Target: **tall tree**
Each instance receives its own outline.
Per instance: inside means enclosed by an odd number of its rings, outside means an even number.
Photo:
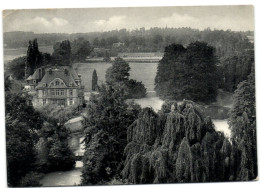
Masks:
[[[43,121],[42,117],[32,107],[28,105],[28,101],[23,97],[17,96],[19,95],[8,94],[5,99],[6,105],[6,136],[7,158],[7,168],[8,186],[19,186],[20,179],[24,176],[29,172],[35,170],[36,155],[36,151],[35,146],[39,139],[38,132],[42,125]]]
[[[127,139],[128,143],[125,149],[126,158],[124,168],[122,172],[123,177],[130,183],[138,184],[143,183],[162,183],[185,182],[227,181],[233,174],[225,172],[230,170],[229,164],[230,154],[230,144],[223,134],[215,131],[212,121],[208,118],[203,118],[197,105],[190,101],[184,101],[179,105],[173,101],[167,101],[157,115],[151,108],[145,108],[140,113],[137,120],[128,128],[127,135]]]
[[[157,95],[163,98],[172,98],[176,100],[188,99],[197,102],[203,102],[207,103],[212,102],[216,100],[217,92],[218,85],[217,80],[216,66],[217,60],[214,54],[214,49],[210,46],[205,43],[201,42],[196,42],[189,44],[186,49],[181,45],[173,44],[165,48],[165,52],[163,58],[159,63],[157,70],[157,74],[155,80],[155,88]]]
[[[42,60],[41,53],[39,51],[38,46],[37,39],[32,40],[34,41],[29,41],[29,44],[27,52],[27,58],[25,66],[25,71],[26,77],[33,74],[35,69],[41,66]]]
[[[83,61],[83,63],[86,59],[89,54],[90,56],[90,54],[92,50],[92,48],[89,42],[90,41],[88,41],[83,38],[79,38],[75,40],[74,40],[71,45],[71,48],[73,61]]]
[[[72,64],[71,57],[71,48],[70,41],[68,40],[64,40],[64,41],[56,43],[53,47],[54,50],[52,56],[52,61],[54,64],[61,65],[70,66]]]
[[[113,63],[112,66],[107,69],[106,74],[106,82],[110,84],[121,82],[123,82],[127,81],[129,76],[130,76],[129,71],[130,71],[130,67],[128,63],[121,58],[119,57],[117,57]]]
[[[233,56],[226,58],[222,60],[221,61],[219,65],[219,69],[221,76],[223,80],[221,84],[220,88],[227,91],[234,92],[237,87],[238,84],[243,81],[247,79],[248,76],[251,72],[251,68],[254,64],[254,52],[253,50],[249,50],[234,56]]]
[[[119,57],[117,57],[113,63],[112,66],[107,69],[106,74],[106,80],[107,84],[111,85],[118,84],[124,85],[125,88],[127,93],[127,98],[141,98],[146,96],[146,89],[143,83],[132,79],[129,79],[130,73],[129,74],[130,68],[130,67],[128,63],[121,58]]]
[[[92,75],[92,91],[96,91],[97,89],[97,87],[98,85],[97,86],[98,78],[95,68]]]
[[[139,112],[140,107],[135,105],[128,105],[125,101],[125,93],[123,88],[119,85],[109,86],[101,85],[99,89],[99,93],[91,96],[87,105],[87,115],[85,129],[85,146],[86,150],[84,154],[83,162],[84,164],[82,174],[82,185],[97,184],[103,181],[108,181],[112,177],[120,173],[122,164],[124,147],[126,146],[126,132],[127,128],[134,120]]]
[[[256,126],[256,114],[255,91],[255,81],[254,68],[251,73],[248,77],[248,79],[240,83],[237,88],[234,95],[234,105],[231,112],[230,122],[230,126],[232,134],[231,139],[234,146],[234,157],[235,163],[238,167],[235,170],[235,175],[236,180],[245,181],[251,180],[255,179],[258,175],[257,168],[257,159]]]
[[[69,170],[73,168],[75,164],[75,157],[73,153],[69,147],[68,140],[70,136],[69,132],[64,126],[64,124],[60,124],[55,121],[50,122],[52,123],[45,123],[39,132],[41,140],[42,141],[38,143],[38,165],[40,170],[44,172],[55,171],[65,170]]]

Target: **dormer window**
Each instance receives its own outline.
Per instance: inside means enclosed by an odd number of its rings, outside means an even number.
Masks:
[[[47,84],[45,83],[42,84],[44,85],[42,86],[47,87]]]
[[[71,83],[70,81],[69,86],[72,86],[72,82]]]

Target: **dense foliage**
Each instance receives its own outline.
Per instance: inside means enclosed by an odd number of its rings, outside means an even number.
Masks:
[[[107,69],[106,74],[106,81],[108,85],[120,84],[124,86],[127,93],[127,98],[141,98],[146,96],[146,89],[143,83],[132,79],[129,79],[130,73],[129,74],[130,68],[129,63],[128,63],[121,58],[119,57],[117,57],[113,63],[112,66]]]
[[[257,168],[257,160],[256,125],[256,112],[255,89],[255,81],[254,68],[251,73],[248,77],[248,79],[240,83],[237,88],[234,95],[234,105],[231,112],[230,122],[229,123],[231,130],[232,134],[231,138],[234,152],[234,161],[237,167],[235,169],[235,174],[236,180],[245,181],[251,180],[255,179],[258,175]]]
[[[64,40],[64,41],[56,43],[53,47],[54,50],[52,56],[52,62],[53,64],[62,65],[68,66],[72,64],[72,62],[71,55],[72,57],[71,50],[71,45],[69,40]]]
[[[36,68],[46,65],[53,65],[70,66],[75,61],[85,61],[86,57],[91,53],[92,49],[89,42],[82,38],[74,40],[71,45],[70,40],[65,40],[61,42],[58,42],[53,45],[54,50],[52,55],[45,53],[41,53],[38,48],[38,44],[37,39],[32,40],[34,41],[29,41],[28,49],[27,52],[27,56],[19,57],[9,62],[5,67],[5,75],[12,75],[15,79],[19,80],[23,80],[25,77],[25,73],[27,74],[26,76],[32,75]]]
[[[8,185],[13,186],[39,186],[39,173],[48,171],[65,170],[71,169],[75,163],[74,154],[69,150],[68,143],[69,133],[62,124],[58,125],[56,118],[51,118],[51,114],[48,114],[48,118],[44,115],[36,110],[31,106],[27,97],[9,93],[5,94],[6,112],[6,137],[7,159],[7,167]]]
[[[125,93],[123,88],[118,85],[108,86],[103,84],[99,89],[99,93],[91,96],[87,105],[87,113],[85,129],[85,151],[83,161],[84,164],[82,174],[82,185],[99,184],[117,175],[121,170],[123,158],[123,152],[127,142],[126,137],[127,127],[132,124],[140,110],[139,105],[129,104],[125,104]]]
[[[83,38],[80,38],[76,39],[71,42],[69,40],[65,40],[61,42],[57,42],[54,46],[53,45],[54,51],[52,55],[52,62],[53,64],[64,65],[69,66],[67,65],[72,65],[72,64],[74,61],[79,62],[84,62],[85,60],[92,50],[92,48],[90,45],[89,41],[88,41]]]
[[[90,55],[90,53],[92,50],[92,48],[89,42],[90,41],[85,40],[84,38],[80,37],[80,38],[73,40],[71,44],[72,56],[73,61],[77,61],[84,62],[88,55]]]
[[[233,56],[222,59],[219,65],[219,75],[222,80],[221,79],[222,82],[220,86],[223,90],[231,92],[234,92],[237,87],[238,84],[243,81],[247,79],[247,77],[251,72],[251,67],[254,66],[254,52],[253,50],[249,50],[247,51],[242,53],[238,55]]]
[[[49,123],[45,122],[39,133],[40,137],[40,140],[37,144],[38,158],[37,164],[38,166],[38,170],[42,172],[56,171],[65,170],[69,170],[73,168],[75,164],[75,157],[71,150],[70,149],[68,143],[69,133],[68,131],[63,124],[60,124],[55,122]]]
[[[80,113],[79,109],[78,111],[78,106],[72,105],[74,106],[60,107],[59,105],[55,104],[48,104],[44,106],[35,106],[35,109],[39,112],[40,112],[43,117],[48,121],[55,121],[61,123],[59,124],[63,124],[70,119],[74,117],[79,115]]]
[[[196,42],[189,44],[186,49],[181,45],[177,44],[173,44],[165,48],[165,52],[163,58],[158,64],[157,73],[155,80],[155,90],[158,96],[165,98],[171,98],[177,100],[188,99],[197,102],[203,102],[207,103],[212,102],[216,100],[218,84],[217,70],[216,67],[217,60],[214,54],[214,49],[210,46],[205,43],[201,42]]]
[[[143,109],[138,118],[128,129],[127,134],[128,143],[125,149],[126,158],[124,168],[122,172],[123,177],[130,183],[138,184],[139,183],[161,183],[184,182],[197,182],[220,181],[227,181],[230,177],[230,142],[224,137],[223,133],[216,132],[213,124],[210,118],[203,118],[197,106],[193,102],[185,101],[180,105],[175,102],[166,102],[162,107],[161,111],[157,114],[150,108]]]
[[[18,80],[20,80],[24,79],[25,75],[25,70],[26,56],[22,56],[24,57],[20,57],[16,58],[13,60],[7,63],[9,64],[5,65],[5,74],[8,75],[12,75],[12,77]]]
[[[38,141],[38,136],[37,131],[41,128],[43,121],[39,113],[38,113],[30,106],[28,106],[26,99],[17,95],[6,95],[5,101],[6,105],[6,137],[7,159],[7,172],[8,182],[9,186],[18,186],[21,178],[31,171],[33,171],[35,166],[37,152],[34,146]]]

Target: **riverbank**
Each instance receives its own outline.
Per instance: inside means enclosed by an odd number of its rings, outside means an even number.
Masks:
[[[79,161],[77,161],[74,169],[73,169],[69,171],[64,171],[52,172],[45,175],[40,181],[40,182],[42,185],[43,186],[52,186],[50,187],[57,186],[76,186],[80,184],[81,182],[81,171],[83,166],[83,162]]]
[[[158,63],[158,61],[160,61],[162,57],[140,57],[134,58],[122,57],[125,61],[131,63],[131,62],[138,63]],[[104,58],[91,58],[84,60],[86,61],[81,63],[85,63],[110,63],[115,60],[116,57],[111,57],[111,62],[107,62],[102,59]]]

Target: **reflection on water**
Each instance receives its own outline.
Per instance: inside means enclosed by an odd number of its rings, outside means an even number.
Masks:
[[[216,119],[212,119],[213,123],[214,123],[215,127],[216,130],[224,133],[226,137],[230,138],[231,134],[231,129],[230,131],[227,119],[221,120]]]
[[[161,106],[165,102],[158,97],[155,97],[154,94],[150,93],[148,93],[148,97],[139,99],[135,99],[134,101],[139,104],[142,108],[148,107],[152,107],[157,113],[161,108]],[[212,119],[213,122],[215,126],[216,131],[219,131],[224,133],[226,137],[230,137],[231,136],[231,132],[228,125],[227,119],[221,120],[216,119]]]
[[[81,168],[83,165],[84,164],[80,161],[78,161],[76,162],[76,166],[73,170],[67,171],[62,171],[49,173],[44,176],[41,180],[40,183],[44,186],[68,186],[79,185],[81,181]]]

